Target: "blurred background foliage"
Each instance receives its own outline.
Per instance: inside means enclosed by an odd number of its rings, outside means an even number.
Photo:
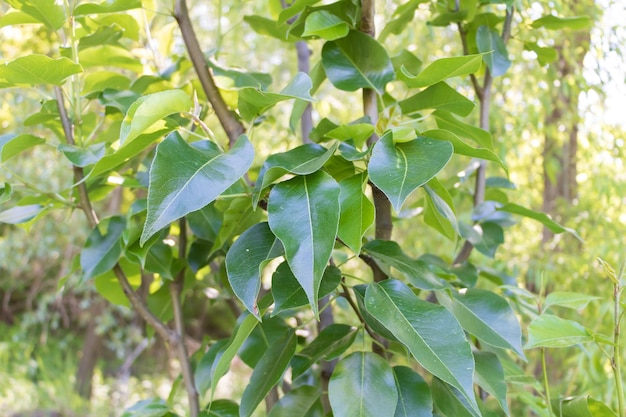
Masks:
[[[543,230],[541,224],[526,219],[512,226],[494,260],[474,251],[474,263],[505,271],[520,289],[518,310],[523,323],[537,313],[536,296],[554,290],[579,292],[600,297],[583,311],[558,311],[603,334],[611,334],[612,285],[595,259],[600,257],[616,266],[623,254],[626,225],[626,171],[624,166],[625,88],[624,58],[626,5],[622,0],[556,0],[552,2],[516,0],[518,11],[508,50],[514,62],[509,72],[495,80],[491,124],[499,155],[508,168],[510,181],[516,185],[515,202],[547,213],[582,236],[583,244],[568,234],[554,236]],[[165,347],[147,339],[130,310],[103,302],[90,284],[79,281],[75,256],[85,242],[87,229],[81,213],[52,211],[41,218],[20,227],[0,225],[0,415],[31,409],[52,410],[68,416],[114,416],[129,404],[155,394],[166,397],[172,382],[174,361],[168,359]],[[296,51],[292,46],[267,36],[259,37],[242,18],[247,15],[276,16],[282,6],[280,1],[196,0],[189,3],[205,53],[222,66],[247,68],[273,75],[272,88],[281,89],[296,72]],[[170,0],[144,0],[142,9],[129,11],[128,30],[136,30],[136,38],[122,38],[123,45],[143,63],[143,74],[194,77],[172,15]],[[585,345],[550,352],[549,379],[559,393],[584,393],[611,403],[612,390],[604,390],[612,376],[605,357],[596,345]],[[35,147],[27,156],[0,164],[0,182],[22,183],[13,190],[18,197],[33,184],[48,194],[66,188],[72,181],[69,161],[57,159],[55,138],[42,126],[38,134],[49,139],[46,146]],[[456,28],[431,26],[433,4],[423,3],[406,31],[387,36],[384,43],[392,52],[406,46],[425,64],[438,58],[463,54]],[[210,287],[187,301],[188,316],[192,346],[199,347],[205,337],[227,336],[236,318],[219,303],[212,301]],[[48,54],[59,43],[38,25],[0,26],[0,60],[7,61],[28,53]],[[41,108],[40,96],[51,97],[51,91],[0,90],[0,134],[21,133],[27,118]],[[300,139],[289,127],[291,103],[281,103],[268,113],[269,122],[255,127],[250,135],[262,157]],[[457,248],[416,218],[395,231],[395,238],[412,257],[435,250],[453,257]],[[314,124],[324,117],[347,123],[361,115],[359,94],[325,94],[326,82],[318,93],[321,99],[313,104]],[[74,392],[74,381],[78,364],[89,334],[103,339],[90,403]],[[594,26],[588,31],[546,31],[530,39],[529,22],[554,9],[561,15],[591,16]],[[446,168],[458,202],[469,214],[471,183],[463,180],[466,167],[460,159]],[[555,47],[559,55],[550,63],[523,49],[526,43]],[[512,408],[513,415],[525,415],[528,385],[520,384],[513,387],[511,395],[523,404]],[[380,0],[376,7],[381,21],[388,21],[401,0]],[[125,193],[116,203],[110,197],[98,202],[100,212],[115,211],[115,204],[129,205],[133,196]],[[241,374],[232,375],[229,389],[242,390],[246,372],[243,365]],[[525,374],[535,376],[538,358],[529,350]],[[469,81],[458,79],[455,87],[474,100]],[[491,176],[506,177],[507,173],[493,163],[489,168]],[[311,54],[319,56],[322,42],[310,41]],[[423,203],[417,194],[408,206],[418,211]],[[208,118],[210,128],[220,131],[216,118]],[[0,2],[0,15],[8,11],[8,4]],[[491,189],[493,193],[507,193],[502,189]]]

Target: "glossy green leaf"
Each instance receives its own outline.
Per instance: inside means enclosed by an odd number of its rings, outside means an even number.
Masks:
[[[5,82],[12,85],[33,85],[46,84],[61,85],[68,76],[82,72],[82,67],[69,59],[64,57],[53,59],[45,55],[33,54],[17,58],[14,60],[0,65],[0,82]]]
[[[304,31],[301,36],[306,37],[313,36],[328,40],[333,40],[345,37],[348,33],[350,28],[346,22],[337,16],[324,10],[314,12],[307,16]]]
[[[502,226],[491,222],[485,222],[473,226],[472,230],[478,233],[480,240],[473,242],[475,249],[481,253],[491,258],[494,258],[498,247],[504,243],[504,232]]]
[[[593,341],[593,338],[589,331],[577,322],[561,318],[551,314],[543,314],[532,321],[528,329],[528,341],[524,348],[528,349],[540,347],[555,348],[566,347]]]
[[[0,27],[10,26],[17,25],[32,24],[41,23],[39,20],[27,14],[20,11],[10,11],[0,16]]]
[[[282,41],[298,41],[297,37],[288,34],[289,29],[289,25],[285,23],[281,23],[261,16],[253,15],[243,16],[243,19],[256,33],[278,39]]]
[[[429,268],[425,262],[413,259],[405,254],[397,243],[393,241],[374,240],[366,243],[363,247],[363,251],[373,258],[381,269],[386,270],[392,267],[404,275],[412,285],[418,288],[426,290],[435,290],[445,288],[445,286],[433,272]]]
[[[459,390],[474,409],[478,410],[473,390],[473,381],[474,361],[470,346],[465,337],[463,330],[455,318],[444,307],[421,300],[404,283],[390,279],[380,283],[369,284],[365,296],[365,306],[368,312],[384,325],[397,339],[405,345],[420,364],[431,373]],[[441,337],[444,328],[446,337]]]
[[[275,316],[269,317],[266,313],[261,322],[252,332],[248,337],[240,349],[238,353],[239,358],[247,365],[251,368],[255,368],[258,363],[269,347],[280,341],[291,328],[284,318],[279,316]]]
[[[370,88],[375,89],[382,94],[386,84],[394,79],[395,75],[391,61],[384,47],[368,35],[359,31],[350,31],[346,37],[333,41],[326,42],[322,49],[322,62],[327,76],[331,83],[340,90],[353,91],[362,88]]]
[[[265,397],[272,387],[278,383],[289,364],[295,352],[297,342],[297,338],[294,330],[290,330],[283,339],[272,345],[265,353],[255,368],[245,389],[242,396],[240,408],[240,417],[250,417],[258,405]]]
[[[516,352],[520,357],[524,358],[521,342],[521,329],[516,315],[505,299],[492,292],[479,289],[468,289],[461,292],[454,292],[452,297],[446,294],[438,293],[437,298],[441,304],[447,308],[456,318],[464,329],[489,345],[505,349],[510,349]]]
[[[84,167],[98,162],[105,154],[105,143],[97,143],[84,148],[61,143],[58,148],[72,164],[78,167]]]
[[[194,374],[194,379],[196,387],[200,396],[203,397],[208,390],[210,389],[214,367],[218,359],[230,340],[226,339],[222,339],[214,343],[202,357],[196,366]]]
[[[207,411],[200,414],[200,417],[239,417],[239,405],[232,401],[223,399],[219,399],[211,402],[207,407]]]
[[[475,379],[477,384],[488,393],[496,398],[500,406],[507,415],[510,415],[506,399],[507,388],[504,371],[497,356],[491,352],[475,351],[474,356],[476,368],[475,369]]]
[[[446,130],[461,138],[471,139],[482,147],[493,151],[494,148],[492,135],[487,131],[459,120],[449,112],[441,110],[438,110],[431,114],[436,118],[437,126],[441,129]],[[483,156],[480,157],[484,159],[490,159]]]
[[[487,160],[495,162],[506,169],[505,165],[495,152],[487,148],[474,148],[463,141],[456,135],[448,130],[440,129],[434,129],[422,133],[423,136],[452,143],[454,149],[454,153]]]
[[[131,105],[122,123],[120,131],[120,144],[123,146],[131,142],[140,135],[144,133],[149,133],[161,129],[163,125],[162,119],[169,115],[182,112],[188,111],[192,108],[192,103],[188,94],[182,90],[177,89],[175,90],[168,90],[142,96]]]
[[[355,123],[357,124],[341,125],[325,133],[325,137],[336,139],[343,141],[349,140],[353,140],[355,144],[358,148],[362,148],[365,143],[374,132],[375,128],[372,124],[368,123]]]
[[[93,229],[89,236],[81,253],[80,258],[80,264],[84,271],[84,278],[88,279],[112,269],[117,262],[122,252],[122,236],[126,227],[126,219],[120,216],[115,216],[104,221]],[[107,230],[103,233],[105,225]]]
[[[261,271],[269,261],[283,254],[282,244],[272,233],[267,223],[263,222],[255,225],[242,234],[229,250],[226,256],[226,267],[229,281],[234,293],[254,316],[260,319],[257,300],[261,284]]]
[[[57,30],[61,28],[65,22],[65,13],[62,4],[55,0],[40,0],[36,1],[28,0],[5,0],[12,7],[31,17],[37,21],[42,23],[53,30]]]
[[[267,417],[323,417],[324,413],[320,398],[320,393],[319,388],[308,385],[304,385],[290,391],[286,394],[275,404],[267,415]]]
[[[564,399],[556,399],[552,401],[552,408],[558,417],[618,417],[606,404],[594,399],[587,395],[582,396],[572,397],[568,397]]]
[[[187,221],[190,228],[194,235],[202,239],[209,241],[214,241],[222,225],[222,215],[216,208],[214,203],[206,206],[201,209],[187,215]]]
[[[337,148],[337,145],[328,148],[315,144],[305,144],[292,149],[286,152],[273,154],[268,157],[260,171],[255,186],[253,193],[253,206],[257,205],[263,190],[279,178],[288,173],[299,175],[306,175],[311,174],[321,169],[322,167],[334,153]]]
[[[547,214],[535,211],[514,203],[509,203],[497,208],[497,210],[519,215],[538,221],[552,231],[552,232],[557,234],[567,232],[571,234],[579,240],[582,241],[582,239],[574,229],[564,227],[550,218]]]
[[[130,303],[119,282],[113,270],[108,271],[95,277],[94,281],[94,285],[99,294],[108,301],[114,304],[130,307]],[[126,276],[132,288],[137,289],[141,284],[142,279],[140,265],[125,258],[120,258],[119,264]]]
[[[119,46],[121,42],[119,42],[123,35],[123,30],[116,26],[101,26],[91,34],[81,37],[78,46],[79,51],[92,47],[103,45],[114,45]]]
[[[484,25],[477,28],[476,39],[478,50],[483,56],[484,61],[494,77],[504,75],[510,66],[511,62],[508,57],[508,52],[505,44],[499,33],[493,29]]]
[[[156,154],[150,170],[150,183],[148,193],[147,218],[141,238],[141,244],[170,223],[209,204],[246,173],[253,160],[254,150],[246,136],[241,136],[227,153],[208,156],[207,154],[187,144],[175,131],[157,146]]]
[[[330,379],[328,394],[334,417],[394,417],[398,394],[392,369],[386,360],[371,352],[355,352],[339,361]]]
[[[273,188],[270,194],[268,205],[268,217],[270,228],[283,244],[286,258],[294,275],[306,293],[313,311],[317,316],[317,303],[320,284],[334,245],[338,227],[340,211],[339,200],[340,189],[334,179],[324,172],[319,171],[309,175],[296,177],[288,181],[280,183]]]
[[[543,306],[546,309],[553,306],[559,306],[577,310],[583,309],[592,301],[601,299],[601,297],[593,296],[581,293],[562,291],[556,291],[548,293]]]
[[[410,79],[410,87],[417,88],[429,86],[453,77],[462,76],[477,72],[480,68],[482,61],[482,54],[476,54],[474,55],[467,55],[456,57],[438,59],[428,66],[421,72],[415,76],[404,70],[404,74]]]
[[[313,101],[310,92],[312,86],[312,82],[308,75],[300,71],[289,84],[279,93],[275,93],[263,91],[258,88],[245,87],[240,90],[238,97],[238,105],[239,111],[243,119],[250,122],[279,102],[292,99],[297,99],[307,101]]]
[[[227,345],[224,348],[216,363],[212,366],[211,385],[211,401],[212,399],[219,380],[228,372],[231,363],[239,350],[247,338],[257,325],[259,322],[253,315],[245,314],[239,317],[240,318]]]
[[[331,360],[337,357],[347,350],[352,344],[357,334],[357,330],[351,326],[344,324],[333,323],[321,331],[319,335],[307,346],[294,356],[291,363],[292,369],[292,377],[294,380],[301,375],[315,363],[322,359]]]
[[[588,27],[593,23],[589,16],[580,16],[560,17],[553,15],[546,15],[532,22],[530,27],[537,28],[545,28],[551,30],[565,29],[580,30]]]
[[[255,211],[250,198],[247,196],[243,196],[229,199],[225,201],[220,201],[216,204],[223,213],[222,218],[222,222],[208,255],[211,256],[225,246],[230,244],[233,238],[264,219],[264,215],[262,211],[258,210]]]
[[[431,385],[434,405],[437,412],[436,416],[451,417],[482,417],[482,414],[470,405],[457,389],[443,382],[439,378],[434,378]]]
[[[424,137],[418,137],[414,140],[407,142],[394,144],[391,133],[387,133],[375,144],[369,164],[369,170],[370,180],[387,196],[396,212],[400,212],[401,208],[407,197],[419,187],[423,185],[438,174],[450,160],[453,153],[453,146],[447,142],[439,141]]]
[[[413,19],[417,8],[420,4],[429,1],[427,0],[410,0],[405,3],[397,7],[392,16],[392,18],[383,28],[378,37],[379,42],[384,43],[385,39],[391,34],[400,34]]]
[[[374,205],[364,193],[364,188],[366,181],[366,175],[362,173],[351,177],[339,183],[340,189],[340,200],[341,212],[337,237],[350,248],[357,255],[360,253],[363,237],[368,229],[374,224]]]
[[[474,103],[461,94],[444,82],[439,82],[416,94],[406,99],[399,102],[403,114],[411,114],[426,109],[445,110],[462,116],[466,116],[470,114],[474,107]]]
[[[234,88],[252,87],[257,88],[260,86],[262,90],[266,90],[272,82],[272,77],[270,74],[259,72],[248,72],[233,68],[227,68],[219,66],[216,62],[210,60],[206,63],[211,67],[215,76],[220,77],[226,77],[232,80]]]
[[[426,204],[424,214],[424,222],[438,231],[445,237],[454,242],[460,233],[452,204],[452,199],[446,189],[439,184],[434,177],[428,185],[424,185]]]
[[[432,417],[433,403],[430,387],[417,372],[406,366],[395,366],[393,370],[398,392],[398,401],[395,412],[394,417]]]
[[[168,416],[170,412],[169,408],[163,400],[154,398],[152,399],[148,399],[142,400],[125,410],[121,417],[163,417]]]
[[[29,205],[20,205],[12,207],[6,210],[0,212],[0,223],[13,224],[18,224],[27,222],[31,220],[40,214],[45,208],[44,206],[37,204],[33,204]]]
[[[272,315],[277,314],[284,310],[303,306],[308,304],[307,296],[300,284],[293,274],[288,264],[285,262],[279,265],[272,277],[272,292],[274,299],[275,306]],[[341,281],[341,271],[336,267],[332,266],[328,266],[324,272],[320,286],[318,297],[321,298],[329,294],[335,290]]]
[[[111,0],[100,3],[82,3],[77,6],[74,11],[74,16],[80,16],[92,14],[96,14],[113,13],[132,9],[141,8],[141,0],[117,0],[109,1]]]
[[[45,139],[29,134],[16,135],[18,136],[8,135],[0,136],[0,162],[4,162],[35,146],[45,143]]]
[[[141,73],[143,69],[143,63],[125,48],[115,45],[102,45],[91,47],[78,52],[79,61],[84,68],[101,67],[107,66],[109,70],[112,67],[130,70],[136,73]]]

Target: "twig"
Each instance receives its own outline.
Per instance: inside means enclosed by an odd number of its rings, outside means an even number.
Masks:
[[[230,146],[234,143],[238,137],[244,133],[245,129],[237,117],[227,106],[215,82],[206,62],[205,58],[193,28],[185,0],[176,0],[174,8],[174,16],[181,31],[182,37],[190,58],[206,96],[213,108],[220,123],[228,136]]]

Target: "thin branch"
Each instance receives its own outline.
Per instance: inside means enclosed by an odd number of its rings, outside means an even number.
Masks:
[[[229,144],[232,146],[236,139],[245,132],[245,128],[234,113],[228,108],[217,86],[209,69],[205,58],[193,28],[186,2],[185,0],[176,0],[174,8],[174,16],[181,31],[182,37],[188,53],[204,92],[213,108],[219,120],[229,139]]]
[[[350,293],[348,288],[345,284],[341,283],[343,291],[342,295],[348,302],[366,331],[369,335],[375,342],[377,344],[385,345],[379,341],[379,337],[371,328],[366,322],[357,305]]]
[[[461,21],[457,23],[458,30],[461,40],[463,52],[464,55],[469,55],[469,49],[467,41],[467,35]],[[479,100],[482,101],[483,90],[479,83],[474,73],[470,74],[470,79],[474,89],[476,95]]]

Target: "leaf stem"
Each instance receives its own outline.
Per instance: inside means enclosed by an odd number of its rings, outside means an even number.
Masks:
[[[621,323],[622,311],[621,313],[620,302],[621,296],[623,289],[622,280],[626,266],[626,259],[624,259],[621,264],[618,274],[614,283],[614,329],[613,352],[613,356],[611,362],[612,369],[614,374],[615,384],[615,388],[617,392],[618,410],[618,417],[625,417],[624,400],[624,396],[621,371],[621,347],[620,343]]]
[[[550,416],[554,415],[553,414],[551,403],[550,391],[549,386],[547,370],[546,359],[546,348],[542,346],[541,351],[542,368],[544,383],[544,387],[546,399],[546,405]]]

